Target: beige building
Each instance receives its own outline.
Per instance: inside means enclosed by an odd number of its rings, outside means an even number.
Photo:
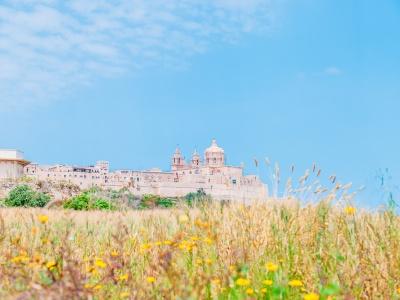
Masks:
[[[9,179],[18,179],[24,175],[24,167],[30,163],[24,159],[22,151],[6,149],[0,149],[0,180]]]
[[[116,189],[127,188],[136,195],[153,194],[168,197],[179,197],[201,189],[216,199],[227,200],[261,200],[267,196],[267,189],[258,176],[254,175],[244,175],[242,167],[226,165],[224,150],[213,140],[210,147],[204,151],[204,161],[196,150],[188,163],[178,147],[174,153],[171,162],[171,171],[162,171],[158,169],[142,170],[138,171],[130,170],[123,170],[109,171],[109,162],[99,161],[93,166],[82,167],[63,165],[55,165],[49,166],[34,164],[26,165],[24,172],[26,176],[42,181],[65,182],[76,184],[84,189],[97,186],[103,188]]]

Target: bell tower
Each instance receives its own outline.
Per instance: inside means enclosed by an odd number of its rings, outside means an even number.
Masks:
[[[191,165],[194,168],[199,167],[201,165],[201,161],[200,156],[197,151],[198,150],[195,150],[192,156]]]
[[[180,147],[177,147],[173,155],[171,163],[171,169],[172,171],[176,171],[184,168],[186,164],[185,163],[184,157],[183,157],[181,152],[179,148]]]

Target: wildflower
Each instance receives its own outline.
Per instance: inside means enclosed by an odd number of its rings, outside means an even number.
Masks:
[[[93,289],[94,290],[98,290],[102,288],[102,285],[100,284],[98,284],[94,286]]]
[[[164,243],[164,245],[170,245],[173,243],[171,241],[167,240],[165,240]]]
[[[118,280],[121,281],[127,281],[129,276],[128,276],[127,272],[126,274],[119,275]]]
[[[50,218],[46,215],[39,215],[38,218],[39,222],[43,224],[47,223],[49,219]]]
[[[212,260],[208,258],[207,257],[204,261],[206,264],[211,265],[212,264]]]
[[[250,280],[244,278],[240,278],[236,280],[236,285],[241,286],[246,286],[250,285]]]
[[[46,265],[47,269],[51,270],[54,269],[57,264],[54,260],[47,262]]]
[[[183,214],[179,216],[178,219],[179,223],[184,224],[184,223],[188,223],[189,221],[189,217],[186,215]]]
[[[273,285],[273,281],[271,280],[265,280],[262,282],[265,286],[269,286]]]
[[[400,294],[400,287],[398,288],[397,289],[397,293]]]
[[[311,293],[304,295],[304,300],[319,300],[319,298],[320,298],[318,294],[314,293]]]
[[[35,235],[36,234],[38,230],[37,231],[37,227],[33,226],[31,229],[32,234]]]
[[[157,280],[155,279],[157,278],[150,276],[146,278],[146,281],[149,283],[153,283]]]
[[[162,242],[158,241],[153,244],[156,246],[161,246],[162,244]]]
[[[211,245],[212,243],[212,239],[208,238],[204,238],[204,240],[203,241],[207,244]]]
[[[345,209],[345,213],[348,215],[354,215],[356,211],[356,208],[351,206],[347,206]]]
[[[303,285],[302,281],[298,280],[292,280],[288,282],[289,286],[294,287],[302,287]]]
[[[103,260],[99,259],[98,258],[95,262],[95,266],[96,266],[103,269],[107,267],[107,265]]]
[[[261,291],[261,293],[265,294],[266,292],[267,294],[267,289],[266,288],[262,288]]]
[[[129,292],[124,292],[120,293],[120,298],[123,298],[121,299],[126,298],[127,298],[131,295],[130,294]]]
[[[152,245],[151,243],[144,243],[146,244],[141,245],[141,250],[143,251],[151,249]]]
[[[266,269],[270,272],[276,272],[278,269],[278,265],[277,265],[273,263],[270,262],[265,265]]]
[[[23,255],[18,255],[20,256],[17,256],[11,259],[11,262],[16,263],[24,263],[30,260],[29,259],[27,256]]]
[[[251,295],[255,294],[254,293],[254,290],[252,288],[248,288],[247,290],[246,288],[246,294]]]
[[[113,257],[118,257],[119,256],[119,252],[117,250],[114,250],[109,254]]]
[[[89,283],[86,283],[84,286],[84,288],[89,289],[92,287]]]
[[[220,285],[221,282],[220,279],[216,278],[211,281],[214,285]]]

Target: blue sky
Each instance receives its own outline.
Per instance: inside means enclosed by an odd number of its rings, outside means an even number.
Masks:
[[[185,1],[137,0],[92,1],[78,0],[7,0],[0,3],[0,148],[21,148],[29,159],[42,163],[58,163],[89,164],[98,159],[110,160],[112,167],[140,169],[158,166],[168,170],[170,156],[178,143],[188,158],[195,147],[202,152],[214,136],[226,150],[229,164],[245,163],[248,172],[259,172],[266,178],[266,169],[256,171],[252,159],[256,157],[261,161],[266,157],[281,164],[284,177],[291,165],[295,164],[298,177],[315,162],[322,170],[325,177],[335,173],[341,181],[368,186],[359,199],[366,206],[382,203],[382,196],[376,187],[375,177],[380,169],[389,168],[392,177],[391,190],[400,181],[400,154],[400,2],[395,0],[379,1],[245,0]]]

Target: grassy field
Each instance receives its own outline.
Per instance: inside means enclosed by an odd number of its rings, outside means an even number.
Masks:
[[[393,213],[386,211],[371,213],[359,211],[352,207],[333,205],[326,199],[318,204],[305,206],[291,200],[271,201],[262,204],[221,206],[216,204],[196,209],[181,209],[118,212],[75,212],[64,210],[0,209],[0,299],[263,299],[400,299],[400,218]]]

